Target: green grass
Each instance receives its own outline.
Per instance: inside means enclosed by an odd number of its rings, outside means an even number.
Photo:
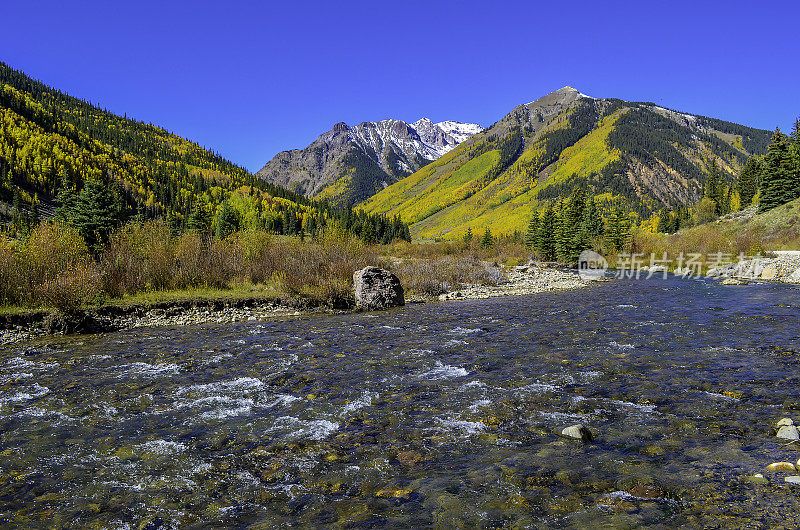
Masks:
[[[261,285],[255,286],[248,284],[235,285],[228,289],[212,288],[197,288],[178,290],[154,291],[142,292],[116,299],[110,299],[102,305],[134,306],[146,306],[172,302],[199,301],[228,301],[248,299],[271,299],[284,296],[287,294],[275,286],[270,285],[266,286]]]
[[[0,305],[0,316],[12,316],[25,314],[42,311],[48,311],[48,309],[33,309],[28,307],[16,305]]]
[[[126,307],[147,307],[166,303],[250,300],[270,300],[287,296],[286,292],[273,285],[265,285],[237,284],[228,289],[216,288],[194,288],[175,290],[153,291],[142,292],[120,298],[106,298],[97,302],[84,305],[81,309],[90,310],[109,306]],[[0,305],[0,315],[11,316],[42,312],[56,312],[55,308],[49,307],[31,307],[16,305]]]

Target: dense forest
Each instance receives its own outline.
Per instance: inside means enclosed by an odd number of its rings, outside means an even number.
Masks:
[[[531,217],[524,241],[542,260],[576,263],[580,254],[583,250],[592,248],[599,249],[603,248],[611,254],[623,250],[630,234],[631,220],[620,203],[611,204],[605,211],[605,220],[593,196],[588,196],[582,187],[575,187],[567,199],[562,199],[557,203],[551,202],[540,212],[535,212]]]
[[[79,228],[90,246],[104,241],[112,229],[128,221],[162,218],[176,231],[195,230],[224,236],[240,229],[259,228],[278,234],[312,235],[332,220],[368,242],[384,243],[396,239],[410,239],[408,227],[399,220],[335,207],[327,201],[311,201],[300,195],[267,183],[219,155],[156,126],[121,117],[47,86],[0,62],[0,220],[4,220],[3,231],[13,236],[23,236],[43,218],[55,216]]]

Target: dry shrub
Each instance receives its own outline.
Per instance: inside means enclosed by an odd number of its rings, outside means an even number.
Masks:
[[[283,262],[280,270],[284,289],[291,294],[301,294],[333,303],[352,298],[353,276],[354,272],[368,265],[381,265],[375,252],[369,246],[334,227],[327,230],[323,236],[313,243],[302,243],[294,238],[284,239],[280,245]]]
[[[471,285],[496,285],[501,276],[499,269],[487,266],[484,262],[477,259],[468,257],[443,256],[438,258],[426,259],[405,259],[400,263],[393,266],[393,271],[399,278],[402,284],[409,292],[422,295],[434,296]]]
[[[55,308],[63,313],[72,313],[82,305],[95,299],[100,292],[101,277],[100,273],[91,261],[87,260],[87,262],[75,264],[71,270],[61,272],[54,277],[46,279],[37,289],[37,298],[39,302]]]
[[[10,241],[4,237],[0,236],[0,304],[19,303],[21,294],[20,283],[21,283],[18,272],[17,252]]]
[[[748,256],[763,255],[765,252],[763,245],[764,241],[764,235],[758,230],[747,230],[735,236],[734,245],[736,255],[743,254]]]
[[[157,290],[166,289],[171,286],[175,268],[174,239],[167,226],[160,220],[137,224],[129,224],[113,234],[103,254],[101,264],[103,289],[112,296],[119,296],[144,290]]]
[[[203,271],[206,259],[207,247],[208,246],[201,236],[195,233],[182,234],[177,240],[175,246],[176,268],[173,278],[173,287],[178,289],[193,286],[200,285],[203,277]]]
[[[61,223],[42,223],[31,232],[18,257],[18,272],[24,290],[22,300],[30,305],[52,304],[52,297],[49,293],[54,289],[59,290],[78,289],[73,295],[65,294],[65,298],[86,299],[81,294],[85,289],[79,285],[90,277],[87,271],[94,268],[87,246],[77,229]],[[57,282],[64,287],[56,287],[54,282]],[[64,307],[70,306],[71,302],[65,302]],[[68,278],[75,275],[74,281]]]
[[[244,262],[241,249],[232,238],[223,240],[214,240],[207,246],[206,261],[202,281],[206,286],[217,287],[228,287],[231,281],[241,272]]]
[[[5,239],[0,240],[0,302],[23,304],[33,307],[42,306],[51,306],[63,312],[73,311],[99,294],[100,290],[99,274],[83,239],[76,229],[60,223],[42,223],[31,232],[27,240],[15,247]]]
[[[274,244],[274,236],[263,230],[248,230],[235,236],[235,242],[242,258],[242,276],[254,284],[268,283],[280,266],[280,256]]]

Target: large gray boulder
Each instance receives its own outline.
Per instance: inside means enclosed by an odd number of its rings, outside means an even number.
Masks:
[[[356,306],[361,309],[368,310],[375,310],[404,305],[404,291],[398,278],[390,272],[376,267],[369,266],[353,273]]]

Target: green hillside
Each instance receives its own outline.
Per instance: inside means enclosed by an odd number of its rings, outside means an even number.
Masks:
[[[397,215],[411,225],[412,234],[424,238],[459,238],[470,228],[474,233],[487,227],[496,233],[524,231],[532,212],[543,208],[547,201],[558,201],[576,187],[583,187],[596,198],[601,208],[616,201],[645,217],[662,208],[673,208],[691,204],[700,196],[708,169],[715,161],[724,180],[731,182],[751,154],[764,154],[772,133],[719,120],[683,114],[648,103],[632,103],[619,100],[590,98],[567,86],[533,102],[519,107],[484,132],[471,138],[445,156],[383,190],[362,204],[364,211]]]
[[[215,225],[220,215],[242,227],[264,228],[277,233],[293,233],[323,224],[328,217],[337,216],[353,231],[379,241],[402,232],[401,224],[374,216],[369,218],[331,207],[327,202],[312,201],[298,194],[265,182],[217,154],[159,127],[119,116],[47,86],[0,62],[0,220],[11,233],[28,230],[41,218],[49,217],[61,206],[59,196],[76,196],[90,183],[101,183],[96,189],[107,189],[114,198],[121,222],[134,216],[141,218],[166,217],[175,228],[189,228],[192,223]]]

